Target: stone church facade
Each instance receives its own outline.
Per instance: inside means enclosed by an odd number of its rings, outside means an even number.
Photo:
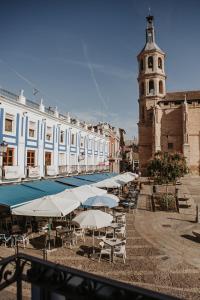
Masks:
[[[147,16],[146,43],[144,47],[137,57],[139,65],[138,83],[139,85],[139,121],[138,125],[139,137],[139,159],[141,172],[145,174],[146,167],[148,162],[152,157],[154,153],[158,151],[167,152],[177,152],[182,153],[186,157],[187,163],[191,173],[200,174],[200,91],[196,91],[166,92],[165,56],[165,54],[157,45],[155,41],[155,34],[153,20],[153,16]]]

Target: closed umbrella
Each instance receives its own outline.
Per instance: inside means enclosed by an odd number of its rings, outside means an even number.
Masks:
[[[94,252],[94,230],[97,229],[109,226],[113,220],[113,218],[110,214],[103,212],[99,210],[88,210],[82,212],[72,220],[82,228],[88,228],[93,230],[93,254]]]
[[[83,204],[84,206],[101,207],[107,207],[112,208],[117,206],[118,204],[119,199],[116,197],[118,201],[117,201],[113,198],[108,195],[100,195],[102,196],[97,196],[89,197]]]

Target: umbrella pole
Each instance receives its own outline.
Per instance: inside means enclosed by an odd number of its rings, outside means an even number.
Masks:
[[[48,224],[49,222],[48,227],[48,248],[50,251],[50,233],[51,229],[50,218],[47,220],[49,221]]]
[[[93,231],[93,255],[95,253],[94,248],[94,228]]]

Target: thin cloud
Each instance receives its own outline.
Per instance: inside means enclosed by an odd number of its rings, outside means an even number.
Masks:
[[[126,80],[130,79],[133,80],[136,75],[134,72],[130,72],[130,71],[115,67],[111,66],[107,66],[99,64],[93,63],[91,63],[91,65],[93,69],[94,70],[101,73],[115,77],[121,79]],[[65,63],[75,65],[86,68],[88,68],[88,64],[85,62],[80,60],[66,59],[61,60]]]
[[[83,53],[86,60],[87,65],[91,75],[92,80],[96,89],[98,96],[104,106],[105,109],[108,109],[106,102],[101,92],[100,86],[99,85],[96,79],[92,64],[91,64],[88,54],[87,45],[82,40]]]

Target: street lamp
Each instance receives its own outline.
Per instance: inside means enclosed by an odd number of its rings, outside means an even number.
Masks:
[[[3,157],[4,153],[8,152],[7,151],[8,143],[4,141],[3,140],[0,144],[0,162],[1,174],[1,178],[3,178]]]
[[[3,140],[0,144],[0,156],[4,156],[2,155],[7,152],[8,143],[4,141]]]

